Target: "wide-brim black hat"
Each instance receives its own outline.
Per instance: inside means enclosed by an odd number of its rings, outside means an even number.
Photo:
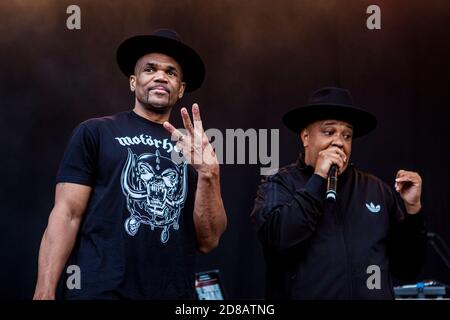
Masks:
[[[134,70],[137,60],[146,54],[155,52],[165,54],[173,58],[180,64],[183,72],[183,81],[186,82],[186,92],[198,89],[201,85],[205,76],[205,67],[203,62],[199,55],[189,46],[181,42],[179,35],[174,30],[166,29],[158,29],[150,35],[140,35],[132,37],[122,42],[118,48],[116,56],[119,67],[124,74],[128,77],[134,74]]]
[[[345,121],[353,126],[353,137],[356,138],[367,134],[376,128],[377,124],[377,120],[373,115],[366,111],[353,105],[353,100],[349,91],[345,89],[333,87],[326,87],[318,90],[313,93],[309,99],[307,104],[301,107],[292,110],[286,113],[283,117],[283,122],[288,128],[297,133],[315,121],[331,119]]]

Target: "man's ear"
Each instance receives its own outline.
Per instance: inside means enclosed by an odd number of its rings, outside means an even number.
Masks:
[[[300,136],[300,137],[303,143],[303,146],[306,148],[308,146],[309,142],[309,132],[307,128],[305,128],[301,131]]]
[[[130,89],[133,93],[135,91],[136,87],[136,77],[135,75],[131,75],[129,79]]]
[[[180,91],[179,89],[178,99],[181,99],[183,97],[185,90],[186,86],[186,82],[181,82]]]

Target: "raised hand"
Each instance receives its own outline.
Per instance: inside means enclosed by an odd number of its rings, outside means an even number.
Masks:
[[[419,174],[415,172],[403,170],[399,170],[396,177],[395,182],[395,189],[400,195],[403,200],[408,213],[413,214],[417,213],[421,208],[421,200],[422,180]]]
[[[177,148],[182,151],[183,155],[187,162],[191,164],[194,169],[200,174],[207,174],[205,175],[217,174],[219,169],[219,164],[215,152],[204,131],[198,104],[194,103],[192,107],[192,113],[193,123],[186,108],[182,108],[180,112],[186,132],[186,134],[183,134],[167,121],[163,124],[165,128],[172,136],[177,142]]]

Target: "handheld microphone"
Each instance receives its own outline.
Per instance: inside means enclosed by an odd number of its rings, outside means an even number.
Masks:
[[[327,181],[326,200],[333,202],[336,202],[337,194],[337,186],[338,166],[334,163],[330,168]]]

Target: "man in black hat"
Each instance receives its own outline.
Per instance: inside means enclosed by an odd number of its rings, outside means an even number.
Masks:
[[[40,247],[38,279],[34,299],[53,299],[59,277],[66,263],[78,266],[81,272],[79,282],[74,277],[64,294],[67,299],[195,299],[194,278],[194,261],[196,250],[206,253],[216,247],[226,227],[227,220],[221,197],[218,160],[203,130],[198,104],[192,106],[194,125],[185,107],[180,110],[186,130],[184,135],[168,122],[172,108],[185,92],[199,88],[204,78],[205,70],[203,62],[196,52],[180,40],[176,32],[162,28],[151,35],[132,37],[121,44],[117,52],[117,61],[120,68],[128,78],[130,87],[135,96],[134,109],[110,116],[87,120],[75,129],[58,171],[55,201]],[[170,133],[178,140],[173,145]],[[186,161],[179,161],[181,151]]]
[[[353,139],[369,133],[376,127],[376,119],[369,113],[353,106],[351,95],[347,90],[332,87],[319,89],[311,97],[308,105],[290,111],[283,118],[285,125],[301,136],[304,149],[297,162],[281,169],[278,173],[267,178],[259,188],[252,217],[257,227],[258,236],[263,246],[266,263],[266,296],[270,299],[394,299],[391,275],[408,280],[414,278],[419,272],[425,244],[423,215],[421,211],[421,179],[418,173],[399,170],[395,180],[395,191],[378,178],[357,169],[349,162]],[[334,166],[338,171],[336,196],[326,200],[327,182],[330,170]]]

